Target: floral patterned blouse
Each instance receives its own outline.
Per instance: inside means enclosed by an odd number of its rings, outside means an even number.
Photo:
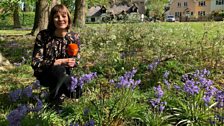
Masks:
[[[50,36],[50,32],[46,30],[43,30],[38,33],[35,41],[33,53],[32,57],[32,61],[31,65],[34,70],[34,76],[36,76],[44,70],[47,69],[53,65],[56,59],[63,58],[67,58],[71,57],[66,53],[66,50],[68,46],[68,44],[73,43],[79,44],[78,45],[79,47],[80,48],[80,43],[79,34],[72,32],[68,32],[65,37],[58,37],[51,35]],[[78,55],[75,57],[77,61],[80,57],[78,52]],[[81,50],[79,48],[79,51]]]

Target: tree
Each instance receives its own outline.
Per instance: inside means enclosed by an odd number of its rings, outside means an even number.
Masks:
[[[75,27],[81,27],[85,25],[85,16],[86,10],[85,12],[86,9],[85,4],[85,0],[76,0],[75,3],[75,9],[73,23]]]
[[[149,0],[146,2],[147,14],[149,15],[146,15],[154,18],[159,18],[159,19],[163,18],[165,10],[164,9],[166,5],[169,1],[170,0]]]
[[[38,0],[36,3],[35,17],[34,22],[33,28],[31,32],[31,35],[35,35],[40,31],[47,28],[48,21],[49,7],[48,0]]]
[[[16,28],[21,28],[21,25],[19,16],[19,12],[20,8],[19,7],[19,2],[21,1],[17,0],[2,0],[0,4],[0,7],[4,8],[3,9],[3,15],[13,14],[13,27]]]
[[[76,0],[75,3],[74,17],[73,21],[73,25],[76,27],[81,27],[85,25],[86,11],[86,6],[100,5],[104,5],[109,2],[107,1],[109,0],[88,0],[86,3],[86,0]],[[87,4],[89,5],[86,5]]]
[[[21,25],[19,15],[19,6],[18,2],[15,2],[14,4],[13,17],[14,26],[12,27],[17,28],[21,28]]]
[[[38,0],[36,3],[35,17],[34,22],[33,28],[30,34],[33,35],[35,35],[40,31],[47,28],[48,22],[48,17],[50,10],[57,2],[57,0],[52,0],[49,4],[49,1],[47,0]]]

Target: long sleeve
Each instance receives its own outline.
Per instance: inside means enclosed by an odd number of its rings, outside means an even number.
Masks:
[[[46,31],[41,31],[37,36],[35,41],[33,53],[32,58],[32,63],[31,65],[34,70],[35,71],[42,72],[43,69],[47,67],[52,66],[52,65],[54,62],[54,58],[52,58],[48,56],[45,55],[46,47],[46,42],[44,42],[48,39],[45,37],[50,37],[46,35]]]

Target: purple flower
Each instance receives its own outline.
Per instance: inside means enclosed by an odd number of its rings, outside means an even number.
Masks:
[[[187,80],[185,83],[184,87],[184,91],[189,94],[194,95],[194,94],[198,94],[200,89],[199,88],[199,87],[195,85],[195,81],[191,80]]]
[[[20,98],[22,94],[22,90],[20,89],[18,89],[14,91],[9,94],[10,100],[14,102],[16,102],[19,98],[20,100]]]
[[[78,87],[78,79],[75,77],[71,77],[71,83],[70,90],[73,91]]]
[[[203,97],[203,99],[205,103],[206,106],[208,106],[212,97],[207,95]]]
[[[37,89],[40,88],[41,84],[40,86],[40,82],[41,81],[37,80],[36,81],[32,83],[32,87],[33,89]]]
[[[132,89],[135,89],[137,85],[139,85],[141,82],[141,80],[136,80],[138,81],[134,81],[132,87]]]
[[[164,80],[165,79],[168,79],[169,73],[169,71],[166,71],[163,75]]]
[[[157,60],[152,63],[148,65],[148,69],[151,71],[152,71],[156,68],[159,63],[159,60]]]
[[[127,79],[133,78],[135,74],[137,71],[138,70],[134,69],[131,71],[127,72],[124,74],[124,78]]]
[[[200,76],[205,77],[203,76],[208,76],[210,73],[210,71],[206,69],[204,69],[200,71]]]
[[[165,105],[168,103],[164,102],[161,102],[161,99],[159,98],[155,99],[152,99],[148,101],[150,102],[152,107],[155,109],[156,109],[160,112],[161,112],[165,109]]]
[[[28,113],[28,109],[27,106],[23,105],[20,106],[11,112],[10,112],[8,116],[7,114],[7,119],[9,122],[9,126],[19,126],[23,117]]]
[[[152,99],[148,101],[151,103],[152,107],[156,108],[160,103],[160,100],[162,99]]]
[[[170,84],[168,80],[164,79],[163,81],[165,85],[169,88],[170,88]]]
[[[133,78],[135,74],[137,71],[136,69],[132,69],[134,70],[125,73],[124,75],[119,77],[117,82],[113,81],[115,80],[110,80],[110,83],[115,85],[115,87],[120,88],[124,88],[122,87],[127,88],[135,89],[138,84],[140,84],[141,80],[139,80],[135,81]]]
[[[161,112],[165,109],[165,105],[168,103],[164,102],[161,102],[159,108],[160,113]]]
[[[112,78],[109,82],[109,83],[114,84],[115,82]]]
[[[180,86],[176,85],[174,85],[174,87],[176,90],[180,90],[182,88]]]
[[[163,98],[161,97],[165,94],[164,93],[162,90],[160,85],[157,86],[159,87],[154,87],[155,94],[156,98]]]
[[[216,107],[221,108],[223,108],[224,106],[224,91],[217,91],[216,95],[215,96],[215,100],[218,104],[217,103]]]
[[[94,120],[92,119],[90,119],[89,122],[86,123],[85,126],[94,126],[95,124]]]
[[[25,88],[24,88],[22,92],[23,94],[24,95],[28,97],[28,98],[32,97],[32,88],[33,87],[29,86]]]
[[[78,78],[79,77],[72,76],[71,79],[71,85],[68,89],[72,92],[75,92],[75,89],[79,86],[82,88],[85,83],[89,83],[90,81],[96,77],[97,77],[97,76],[96,72],[92,72],[94,73],[86,74],[85,74]]]
[[[36,107],[30,110],[31,111],[36,112],[38,112],[43,108],[43,104],[41,100],[37,97],[34,98],[38,101],[37,102]]]
[[[68,126],[79,126],[79,124],[78,123],[74,123],[74,121],[70,122],[70,125]]]

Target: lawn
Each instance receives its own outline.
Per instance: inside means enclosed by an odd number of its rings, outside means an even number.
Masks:
[[[14,68],[4,71],[0,71],[0,125],[16,124],[27,125],[59,126],[70,125],[86,125],[90,126],[94,125],[105,126],[152,126],[175,125],[196,125],[194,126],[206,125],[219,126],[224,124],[224,113],[223,109],[224,95],[223,89],[224,81],[223,71],[224,55],[224,45],[223,41],[224,31],[224,22],[174,22],[170,23],[164,22],[158,22],[156,23],[133,23],[93,25],[88,25],[85,28],[73,30],[80,33],[82,43],[81,48],[81,62],[79,66],[73,70],[74,77],[79,80],[88,76],[92,76],[83,84],[83,96],[78,99],[73,99],[65,98],[65,100],[59,109],[49,108],[46,102],[46,96],[47,88],[33,86],[37,84],[30,66],[33,44],[35,37],[29,36],[24,36],[30,31],[8,30],[0,30],[0,35],[4,35],[0,40],[0,46],[1,54],[5,57],[13,64]],[[27,95],[25,91],[30,91],[32,95]],[[11,94],[17,94],[16,100]],[[7,37],[5,35],[12,35]]]

